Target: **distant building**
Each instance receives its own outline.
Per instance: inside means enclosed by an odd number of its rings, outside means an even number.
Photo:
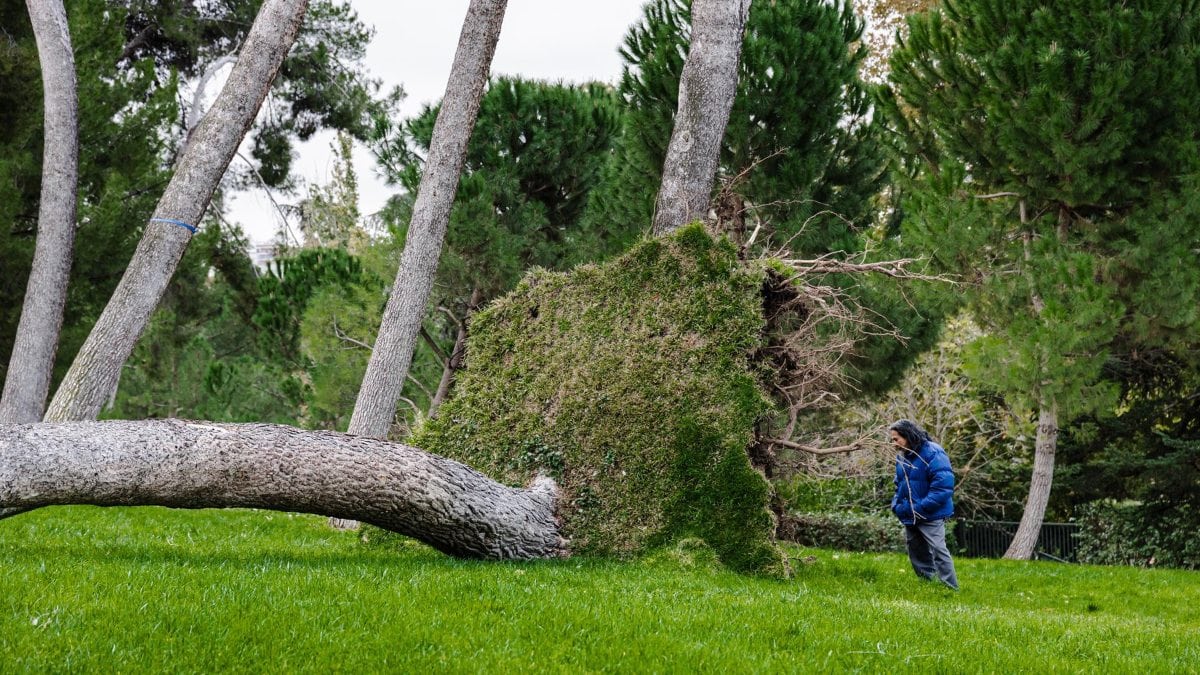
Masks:
[[[259,243],[250,245],[249,252],[250,258],[257,272],[261,274],[267,269],[268,264],[276,258],[278,254],[278,245],[274,243]]]

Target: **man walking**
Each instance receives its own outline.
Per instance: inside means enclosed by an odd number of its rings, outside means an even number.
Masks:
[[[897,450],[895,477],[896,491],[891,504],[892,511],[905,526],[908,556],[917,575],[926,579],[938,579],[954,590],[959,589],[952,558],[945,542],[945,519],[953,515],[954,476],[947,453],[917,423],[903,418],[889,427],[891,440]]]

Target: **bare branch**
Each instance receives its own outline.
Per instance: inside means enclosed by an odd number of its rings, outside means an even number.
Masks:
[[[766,439],[767,444],[768,443],[802,451],[811,454],[820,456],[847,453],[862,449],[861,444],[855,444],[825,448],[820,448],[781,439]]]

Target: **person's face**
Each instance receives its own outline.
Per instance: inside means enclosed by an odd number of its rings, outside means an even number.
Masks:
[[[902,449],[908,449],[908,443],[906,439],[895,430],[889,430],[891,440],[895,447]]]

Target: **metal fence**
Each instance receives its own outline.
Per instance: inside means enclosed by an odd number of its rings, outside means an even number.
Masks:
[[[1013,539],[1018,526],[1018,522],[992,521],[978,521],[958,520],[954,527],[954,533],[960,554],[969,557],[1002,557]],[[1076,562],[1077,533],[1080,525],[1069,523],[1043,523],[1035,550],[1035,558],[1053,560],[1064,562]]]

